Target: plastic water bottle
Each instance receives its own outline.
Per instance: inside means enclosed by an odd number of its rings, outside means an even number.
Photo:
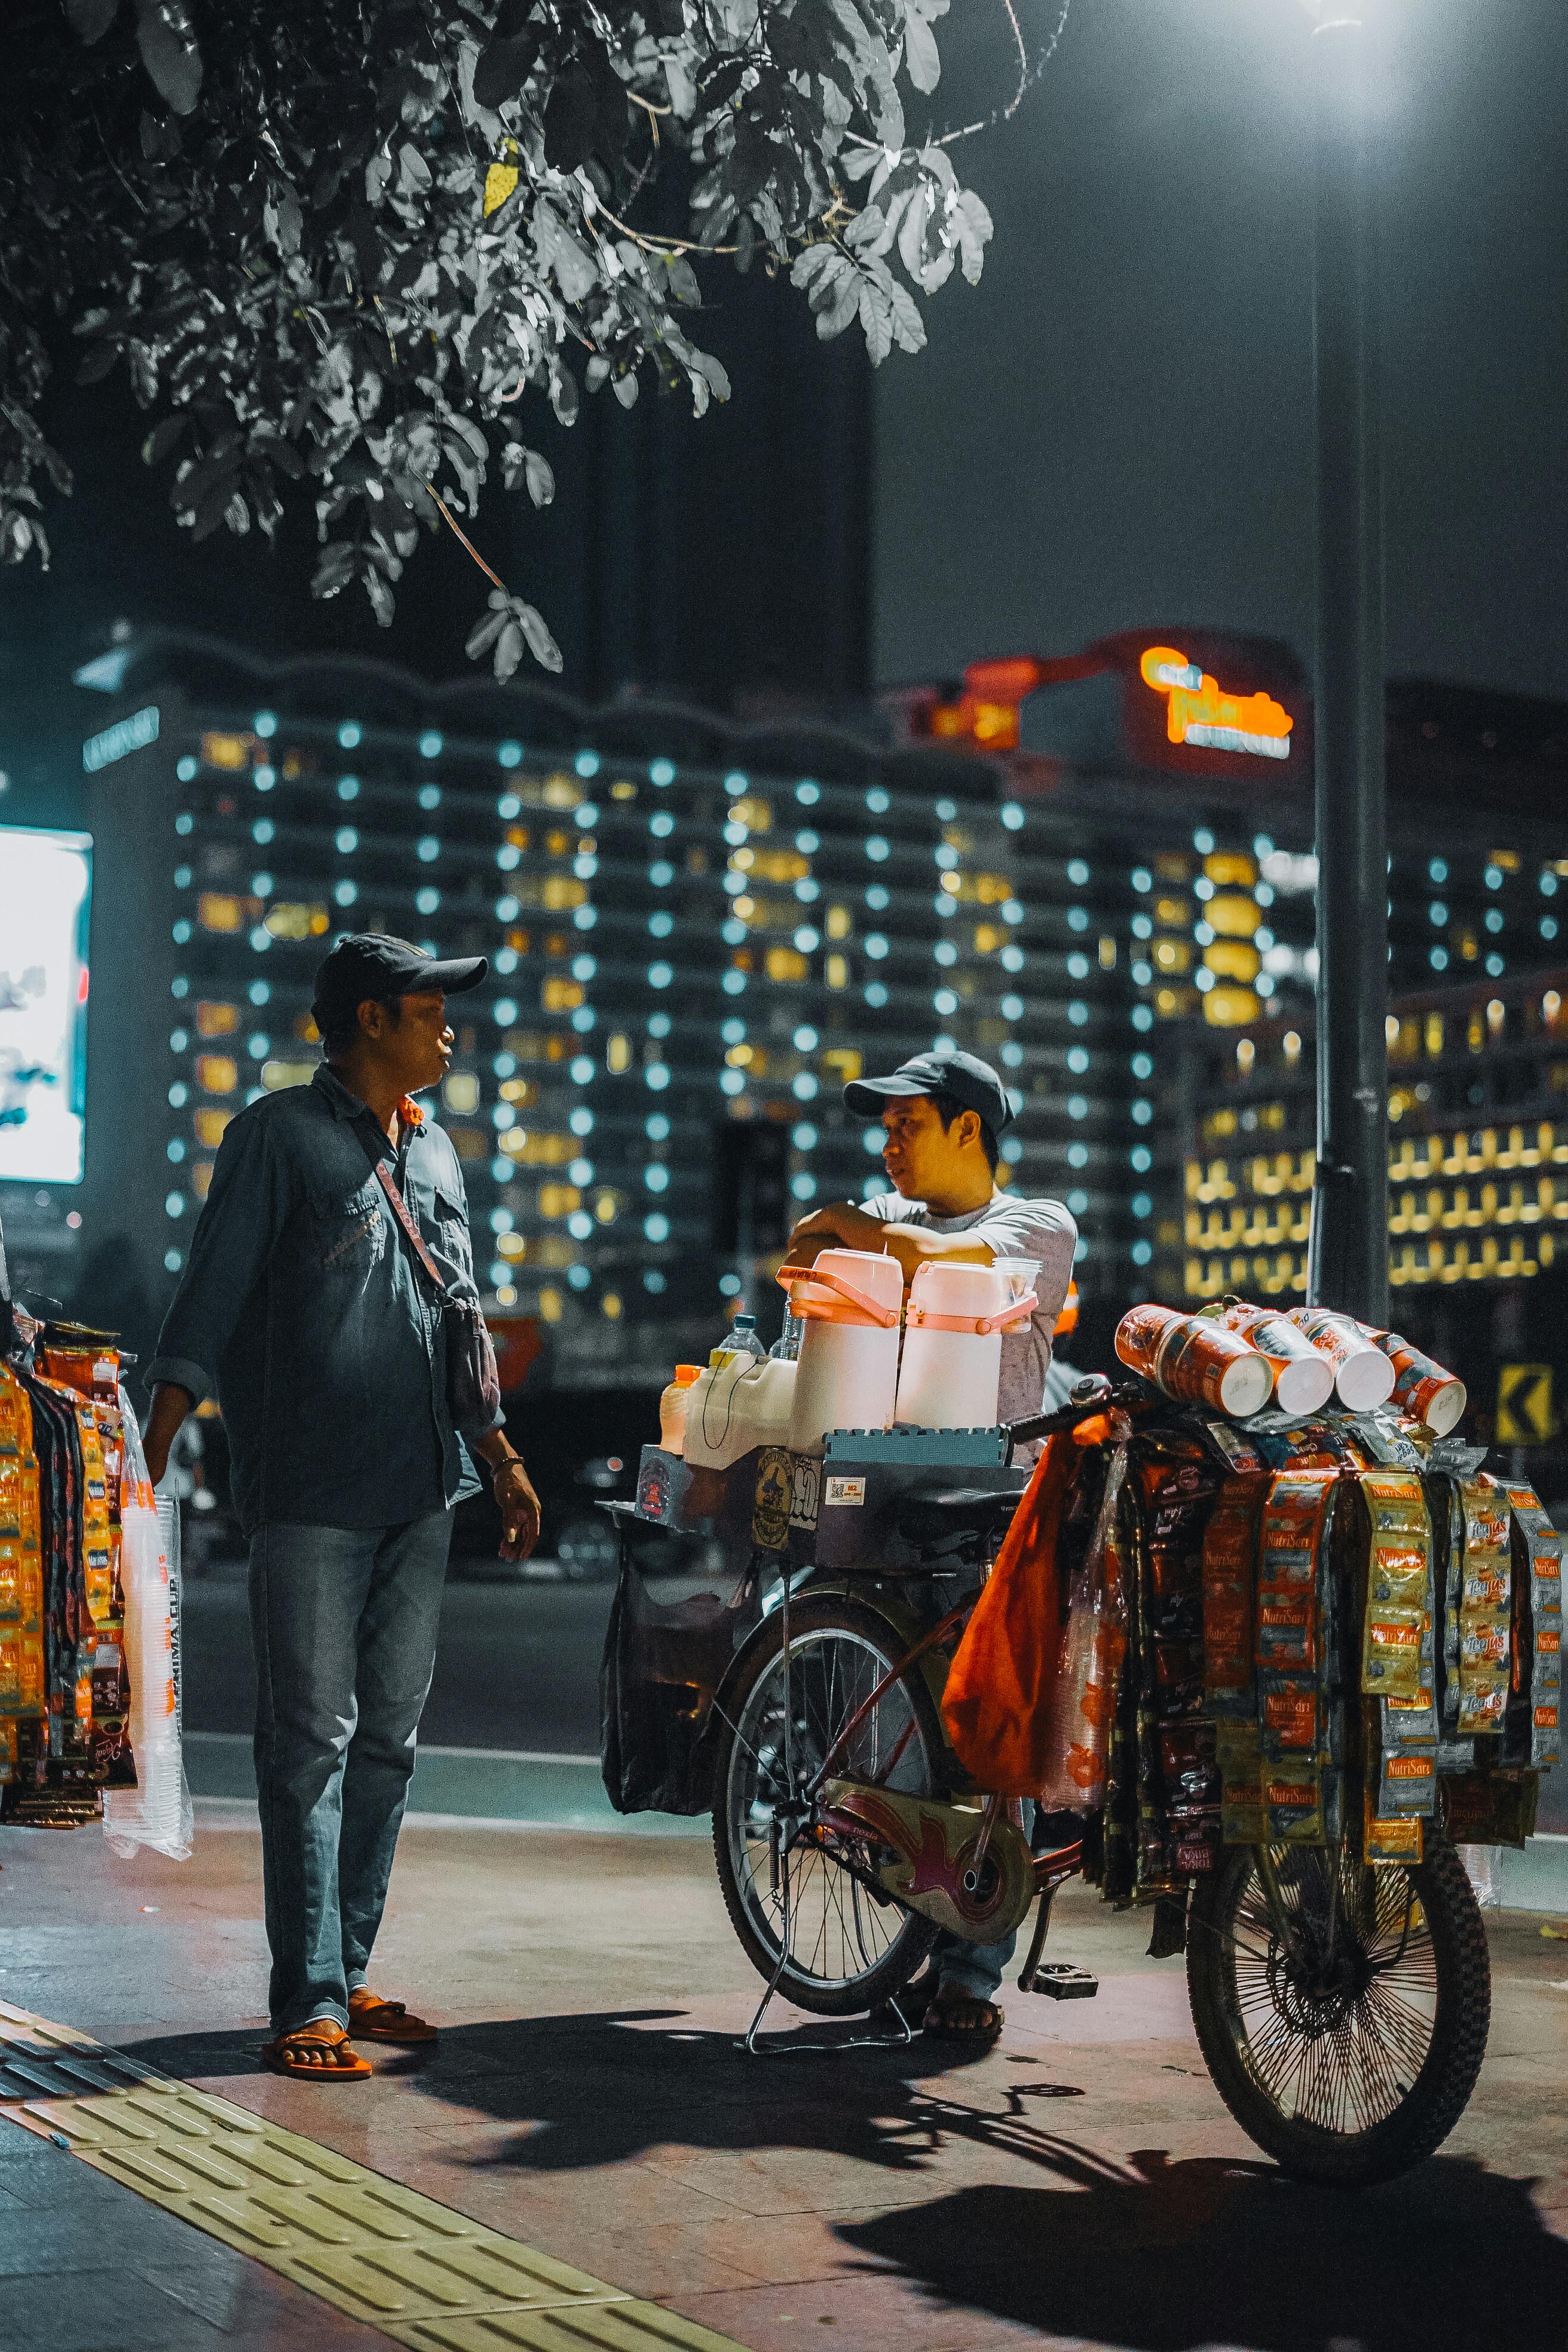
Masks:
[[[746,1353],[758,1360],[765,1360],[769,1355],[757,1332],[755,1316],[751,1314],[737,1314],[733,1318],[729,1346],[736,1352]]]

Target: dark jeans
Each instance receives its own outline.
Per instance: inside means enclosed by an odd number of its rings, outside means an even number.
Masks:
[[[361,1530],[269,1523],[253,1536],[250,1549],[250,1612],[258,1680],[255,1749],[262,1838],[266,1926],[272,1960],[268,2003],[275,2033],[325,2017],[347,2024],[347,1993],[363,1983],[381,1917],[415,1756],[417,1727],[432,1675],[453,1515],[446,1508],[401,1525]]]

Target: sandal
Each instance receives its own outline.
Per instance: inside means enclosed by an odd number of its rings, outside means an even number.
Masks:
[[[321,2081],[339,2081],[368,2078],[374,2072],[370,2064],[350,2047],[347,2031],[333,2019],[321,2019],[280,2034],[263,2046],[262,2063],[265,2069],[282,2075]]]
[[[349,1994],[350,2036],[354,2039],[368,2039],[402,2047],[433,2043],[437,2038],[437,2029],[427,2021],[409,2012],[405,2002],[381,2000],[366,1988],[359,1988]]]
[[[928,2008],[922,2026],[923,2034],[931,2038],[983,2048],[990,2047],[1000,2038],[1005,2014],[994,2002],[958,1990],[940,1990]]]

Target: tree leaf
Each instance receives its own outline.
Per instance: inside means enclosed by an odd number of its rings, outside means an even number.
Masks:
[[[538,452],[529,448],[524,454],[524,469],[526,484],[530,497],[536,509],[541,509],[552,502],[555,491],[555,483],[552,470],[545,458]]]
[[[109,28],[119,10],[120,0],[66,0],[66,14],[72,31],[83,45],[89,46],[97,42]]]
[[[495,644],[507,624],[508,614],[504,603],[500,609],[487,612],[470,632],[465,643],[465,653],[471,661],[480,659]]]
[[[941,61],[936,41],[923,16],[911,5],[905,19],[905,58],[910,79],[917,89],[928,94],[937,88],[941,75]]]
[[[158,93],[175,114],[189,114],[196,105],[203,80],[202,58],[185,0],[138,0],[137,40],[143,65]]]
[[[506,616],[497,636],[493,662],[493,673],[498,681],[504,683],[513,676],[521,663],[525,646],[522,629],[515,619]]]

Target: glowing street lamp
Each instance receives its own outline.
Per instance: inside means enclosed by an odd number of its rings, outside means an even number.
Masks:
[[[1310,16],[1317,114],[1314,353],[1317,465],[1315,726],[1315,826],[1318,858],[1317,1146],[1307,1297],[1384,1326],[1387,1316],[1387,1121],[1386,1118],[1387,873],[1385,793],[1384,555],[1378,421],[1377,229],[1369,123],[1370,32],[1358,0],[1302,0]]]

